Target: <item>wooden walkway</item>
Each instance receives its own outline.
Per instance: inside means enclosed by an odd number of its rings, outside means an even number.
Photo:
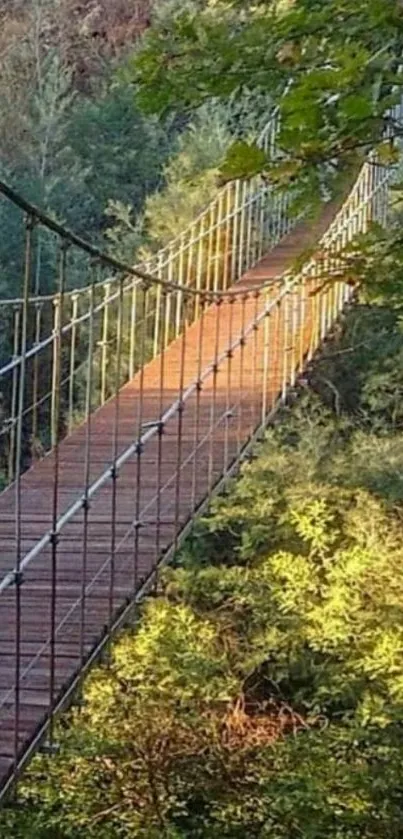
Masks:
[[[287,313],[260,320],[255,329],[247,330],[267,305],[267,295],[249,295],[248,300],[208,307],[202,322],[195,323],[165,351],[163,387],[161,391],[161,365],[159,357],[144,367],[143,384],[143,424],[152,423],[160,418],[161,399],[165,411],[179,398],[181,361],[184,357],[184,390],[197,380],[200,370],[207,371],[201,389],[194,389],[185,401],[183,413],[175,411],[166,423],[163,434],[153,433],[140,455],[133,455],[121,469],[116,483],[115,526],[111,528],[114,504],[111,480],[94,496],[88,515],[88,551],[83,561],[84,513],[82,509],[63,528],[57,548],[57,564],[52,573],[52,547],[47,544],[25,571],[21,594],[21,656],[18,741],[20,758],[26,753],[50,713],[52,627],[55,660],[53,694],[55,702],[62,697],[105,632],[113,614],[118,614],[139,589],[210,491],[230,467],[278,397],[285,374],[283,358],[292,353],[304,356],[310,345],[312,319],[310,301],[305,301],[304,321],[297,326],[297,347],[286,347]],[[0,595],[0,790],[12,769],[15,743],[16,601],[14,586]],[[22,477],[22,553],[24,557],[51,528],[54,457],[52,452]],[[83,494],[86,427],[82,425],[60,444],[59,452],[60,468],[58,510],[61,514]],[[283,272],[301,249],[327,227],[334,210],[328,209],[314,231],[302,224],[237,285],[246,288]],[[115,402],[111,400],[92,416],[90,480],[94,481],[110,466]],[[15,566],[15,491],[13,485],[0,495],[0,579]],[[123,453],[136,439],[141,373],[120,391],[118,451]],[[246,336],[229,358],[225,351],[245,332]],[[215,345],[222,360],[214,370]],[[55,609],[52,616],[52,590],[55,595]]]

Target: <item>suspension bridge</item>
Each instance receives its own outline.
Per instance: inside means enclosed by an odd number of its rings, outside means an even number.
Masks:
[[[374,220],[386,224],[390,171],[371,157],[364,165],[342,206],[327,205],[315,226],[292,218],[289,196],[275,191],[258,177],[228,184],[181,236],[134,268],[105,255],[52,220],[1,183],[0,194],[19,221],[21,233],[20,290],[16,298],[0,300],[0,320],[4,338],[0,356],[0,470],[4,487],[0,495],[0,798],[7,793],[37,748],[54,749],[54,724],[57,714],[67,706],[89,668],[129,616],[137,601],[156,585],[159,568],[172,557],[197,514],[231,474],[330,331],[351,296],[352,289],[342,278],[328,283],[326,277],[340,274],[342,250]],[[278,127],[275,113],[259,140],[268,154],[274,153]],[[315,244],[314,254],[300,272],[291,270],[296,254]]]

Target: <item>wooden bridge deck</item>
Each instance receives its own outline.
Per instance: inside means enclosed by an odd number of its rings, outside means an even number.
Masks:
[[[209,492],[232,463],[278,397],[284,373],[282,366],[286,320],[270,318],[268,368],[264,369],[265,317],[248,335],[246,341],[220,363],[216,375],[211,368],[200,391],[195,390],[186,401],[182,417],[175,412],[166,424],[162,436],[156,433],[148,440],[140,457],[133,455],[121,469],[116,484],[116,524],[111,535],[113,511],[112,480],[105,484],[94,497],[88,515],[88,553],[83,563],[84,512],[82,508],[62,529],[57,549],[57,575],[52,570],[52,546],[47,545],[25,571],[21,590],[21,670],[18,745],[22,758],[49,715],[51,667],[52,588],[56,592],[54,617],[57,629],[54,639],[54,698],[63,696],[82,665],[104,633],[112,612],[118,613],[139,588]],[[184,389],[197,379],[200,366],[203,371],[212,364],[216,339],[220,355],[225,354],[231,333],[235,340],[263,308],[266,299],[252,295],[242,304],[225,302],[207,309],[203,321],[203,342],[200,338],[200,321],[191,326],[184,336],[173,342],[165,353],[165,373],[162,393],[160,387],[160,358],[145,366],[143,385],[143,423],[159,420],[161,401],[165,411],[179,396],[181,359],[184,355]],[[0,594],[0,789],[12,769],[15,743],[16,607],[15,587]],[[51,527],[54,456],[52,452],[22,477],[22,552],[24,556]],[[83,493],[86,426],[81,426],[61,443],[58,509],[60,515]],[[312,230],[301,224],[288,238],[242,279],[245,288],[285,271],[297,252],[311,243]],[[91,482],[97,479],[111,463],[112,432],[115,404],[113,398],[93,415],[91,425]],[[122,453],[136,438],[141,377],[140,373],[121,390],[117,449]],[[0,495],[0,580],[15,564],[15,492],[12,486]],[[308,350],[311,334],[310,301],[306,301],[304,322],[297,326],[297,341],[301,358]],[[315,234],[329,224],[329,213],[325,213]],[[82,609],[82,588],[86,586],[84,623]],[[132,528],[137,510],[142,527]],[[178,444],[178,424],[182,422],[182,442]]]

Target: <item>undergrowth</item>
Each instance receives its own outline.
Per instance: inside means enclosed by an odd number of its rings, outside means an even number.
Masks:
[[[86,685],[84,706],[64,719],[59,727],[60,755],[36,758],[20,790],[20,807],[5,809],[0,818],[1,835],[42,839],[136,837],[266,839],[397,839],[402,836],[403,728],[403,541],[402,532],[403,468],[401,383],[403,369],[403,335],[398,310],[358,305],[309,370],[299,398],[283,409],[237,480],[211,506],[164,577],[162,594],[145,602],[139,626],[118,640],[110,667],[97,669]]]

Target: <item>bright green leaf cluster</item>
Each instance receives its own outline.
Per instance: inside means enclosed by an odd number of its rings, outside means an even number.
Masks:
[[[173,569],[166,573],[163,595],[145,604],[137,631],[126,633],[115,647],[110,666],[94,672],[85,689],[85,703],[60,730],[61,754],[55,758],[37,758],[22,789],[22,807],[2,812],[0,830],[17,839],[106,839],[137,836],[146,839],[290,838],[399,839],[401,828],[403,669],[403,593],[401,515],[403,462],[401,436],[386,401],[384,410],[370,398],[381,369],[391,377],[393,360],[400,371],[403,341],[398,312],[363,306],[350,315],[340,339],[330,344],[308,375],[318,395],[308,395],[283,413],[254,458],[193,533]],[[332,411],[335,388],[339,393],[337,414]],[[377,433],[368,430],[368,416],[376,421]]]

